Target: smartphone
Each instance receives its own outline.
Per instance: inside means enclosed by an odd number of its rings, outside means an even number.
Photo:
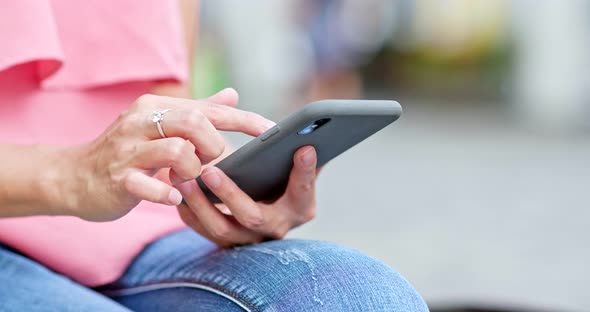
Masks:
[[[253,139],[217,164],[216,166],[235,182],[243,191],[256,201],[271,201],[278,198],[284,193],[293,164],[293,154],[301,147],[311,145],[316,149],[317,157],[317,166],[319,167],[393,122],[400,117],[402,109],[398,102],[386,100],[322,100],[305,106],[259,136]],[[211,202],[216,203],[221,202],[198,177],[197,182]]]

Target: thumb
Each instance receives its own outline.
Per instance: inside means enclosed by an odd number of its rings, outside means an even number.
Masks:
[[[315,200],[315,185],[316,173],[317,155],[313,146],[305,146],[307,147],[300,148],[294,155],[293,159],[294,165],[289,177],[287,188],[285,193],[286,199],[290,202],[290,206],[300,212],[305,212],[312,206]]]

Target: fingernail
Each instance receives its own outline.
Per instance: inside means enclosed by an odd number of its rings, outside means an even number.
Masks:
[[[232,92],[237,94],[237,92],[234,88],[228,87],[227,87],[223,89],[218,92],[218,93],[225,92]]]
[[[181,202],[183,198],[180,192],[176,189],[172,189],[169,194],[168,197],[169,203],[173,205],[179,205]]]
[[[217,170],[210,168],[212,169],[207,169],[207,173],[206,171],[201,177],[204,182],[208,187],[213,188],[218,188],[221,183],[221,179],[219,175],[216,171]]]
[[[276,123],[270,120],[266,119],[264,119],[264,121],[263,125],[265,129],[266,130],[267,130],[275,126],[276,124]]]
[[[311,166],[314,160],[314,148],[309,148],[308,150],[304,152],[301,156],[301,160],[304,166]]]

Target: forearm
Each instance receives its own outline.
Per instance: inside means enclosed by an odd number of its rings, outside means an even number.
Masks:
[[[47,145],[10,145],[0,144],[0,217],[10,217],[40,215],[57,215],[68,214],[69,209],[74,206],[74,193],[72,189],[75,185],[72,180],[75,168],[70,168],[70,161],[73,150],[62,147]]]

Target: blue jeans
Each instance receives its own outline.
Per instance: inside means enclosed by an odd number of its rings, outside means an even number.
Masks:
[[[327,242],[301,240],[272,241],[254,245],[229,249],[220,249],[191,230],[184,230],[169,235],[149,245],[134,261],[123,276],[114,283],[95,289],[86,288],[5,247],[0,247],[0,311],[226,311],[428,311],[423,299],[405,279],[386,265],[357,251]]]

